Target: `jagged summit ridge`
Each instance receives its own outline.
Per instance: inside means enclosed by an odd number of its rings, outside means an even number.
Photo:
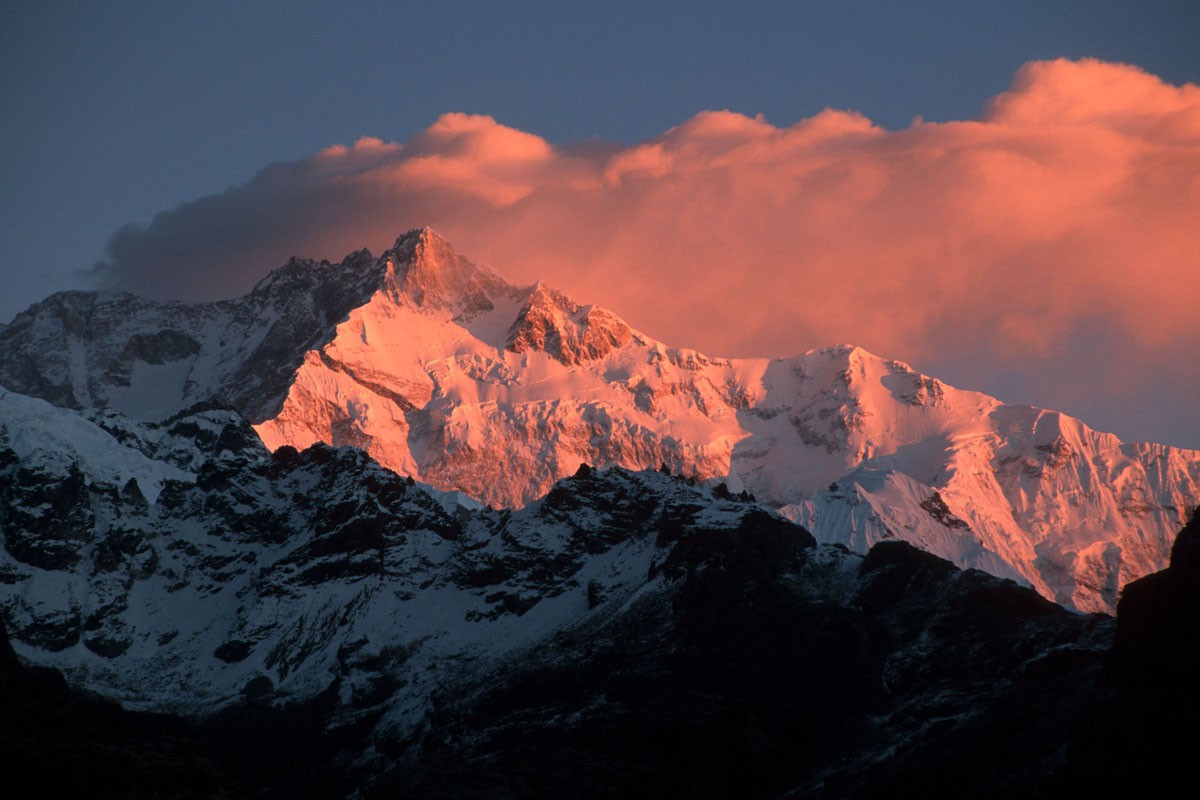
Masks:
[[[392,248],[382,254],[380,260],[385,263],[387,276],[394,300],[403,295],[420,307],[461,306],[464,310],[479,312],[492,309],[491,298],[493,294],[512,291],[513,287],[492,272],[475,264],[456,252],[450,243],[429,227],[411,230],[399,237]]]
[[[546,352],[564,364],[570,365],[601,358],[628,343],[635,336],[631,328],[621,319],[607,310],[591,306],[580,306],[569,298],[539,281],[530,291],[506,337],[506,348],[517,353],[533,350]]]
[[[1111,610],[1122,584],[1166,565],[1170,538],[1200,499],[1200,453],[1157,445],[1124,443],[1067,416],[962,390],[848,344],[777,359],[720,359],[655,341],[601,308],[583,305],[544,284],[520,288],[468,260],[431,229],[410,230],[378,258],[362,250],[335,264],[296,259],[268,276],[247,298],[206,305],[157,304],[128,295],[58,294],[21,315],[0,334],[0,384],[72,408],[111,408],[141,419],[160,419],[212,397],[244,413],[267,446],[352,445],[402,475],[497,506],[525,506],[584,464],[658,469],[750,492],[810,528],[819,539],[865,550],[878,541],[903,538],[959,564],[1021,579],[1061,603],[1088,610]]]
[[[395,246],[377,258],[364,248],[335,263],[294,257],[270,273],[244,298],[200,304],[152,301],[128,293],[71,291],[58,293],[24,311],[0,331],[5,351],[0,359],[0,384],[69,408],[112,407],[137,419],[162,419],[197,402],[213,399],[233,406],[255,422],[274,415],[305,355],[327,345],[349,313],[383,292],[395,303],[453,309],[468,316],[492,309],[491,297],[519,294],[520,290],[458,255],[445,240],[426,227],[399,236]]]

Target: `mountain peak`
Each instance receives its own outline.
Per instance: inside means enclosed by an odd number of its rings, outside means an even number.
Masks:
[[[475,266],[455,250],[452,244],[433,229],[428,226],[409,230],[397,238],[393,246],[382,255],[398,264],[414,265],[420,269],[435,271],[455,271],[465,265]]]
[[[398,236],[392,249],[394,251],[405,251],[410,253],[418,248],[444,248],[453,252],[453,248],[449,241],[431,227],[426,226],[412,229]]]
[[[633,334],[626,323],[610,312],[591,306],[581,306],[539,280],[530,290],[516,320],[510,328],[507,337],[507,349],[516,352],[534,350],[546,352],[562,363],[572,365],[601,358],[629,342]]]
[[[418,306],[441,306],[465,289],[475,266],[456,252],[450,244],[429,227],[411,230],[399,237],[393,247],[383,255],[398,287],[411,297]]]
[[[393,247],[382,255],[389,278],[397,294],[407,296],[419,307],[438,308],[459,306],[468,311],[488,310],[492,307],[491,298],[498,293],[512,289],[503,279],[459,254],[448,241],[428,226],[408,231],[397,239]]]

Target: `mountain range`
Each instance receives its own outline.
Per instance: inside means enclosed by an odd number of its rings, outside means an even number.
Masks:
[[[1113,612],[1122,585],[1166,566],[1173,536],[1200,501],[1200,452],[1149,443],[1124,443],[1063,414],[959,389],[853,346],[836,346],[786,358],[726,359],[668,346],[635,330],[610,311],[578,303],[544,284],[520,288],[460,255],[429,228],[408,232],[378,258],[362,250],[335,264],[295,259],[272,273],[244,298],[208,304],[155,303],[127,294],[72,292],[56,295],[24,312],[0,332],[0,385],[69,409],[108,409],[138,420],[158,422],[203,400],[224,403],[251,421],[267,448],[354,445],[394,472],[481,504],[519,509],[583,464],[666,471],[744,491],[809,529],[818,540],[865,552],[876,542],[900,539],[964,566],[1020,580],[1061,605],[1081,610]]]
[[[477,508],[383,468],[354,447],[265,448],[244,418],[228,408],[201,404],[158,423],[136,422],[112,411],[75,412],[6,391],[0,395],[0,610],[14,653],[0,641],[0,763],[6,775],[54,793],[115,797],[730,797],[1062,796],[1085,788],[1143,790],[1187,771],[1187,731],[1199,703],[1192,687],[1200,604],[1194,578],[1200,514],[1179,537],[1168,569],[1134,582],[1120,601],[1120,620],[1069,611],[1010,581],[957,567],[901,541],[879,542],[866,556],[816,541],[807,531],[746,496],[662,472],[583,468],[519,510]]]
[[[72,292],[48,297],[0,330],[0,771],[58,794],[124,797],[705,797],[1046,796],[1147,788],[1187,767],[1185,727],[1200,707],[1195,690],[1200,453],[1154,444],[1127,444],[1063,415],[960,390],[849,345],[777,359],[719,359],[657,343],[605,310],[579,304],[544,284],[515,288],[425,228],[407,233],[379,258],[361,250],[337,264],[293,259],[240,299],[208,304],[155,303],[127,294]]]

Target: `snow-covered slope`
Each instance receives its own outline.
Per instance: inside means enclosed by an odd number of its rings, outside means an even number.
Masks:
[[[71,407],[112,407],[144,419],[162,418],[198,400],[216,397],[246,414],[267,446],[353,445],[402,475],[497,506],[520,507],[584,464],[666,469],[749,492],[809,527],[821,541],[846,543],[863,552],[880,539],[905,539],[957,563],[1024,580],[1052,599],[1083,610],[1112,610],[1121,584],[1166,566],[1171,538],[1200,500],[1200,453],[1157,445],[1123,443],[1067,416],[956,389],[856,347],[833,347],[786,359],[720,359],[662,344],[632,329],[609,311],[579,304],[544,285],[518,288],[458,255],[447,242],[428,229],[408,233],[378,259],[357,252],[338,265],[293,260],[241,300],[202,306],[160,306],[127,296],[60,294],[26,312],[0,334],[0,384]]]
[[[603,310],[581,306],[541,285],[523,292],[494,282],[487,300],[442,295],[435,304],[407,289],[413,275],[454,275],[470,267],[448,256],[448,245],[424,231],[402,280],[390,279],[367,303],[351,312],[326,346],[307,355],[279,413],[256,427],[269,447],[320,441],[360,446],[385,465],[444,489],[458,489],[487,503],[512,506],[531,501],[583,462],[639,469],[657,466],[747,490],[808,526],[823,541],[848,543],[863,553],[876,541],[899,537],[962,565],[1024,579],[1058,602],[1087,610],[1113,610],[1120,585],[1166,565],[1171,537],[1200,499],[1200,454],[1156,445],[1126,445],[1065,415],[1029,407],[1009,406],[982,394],[959,390],[849,345],[776,360],[716,359],[654,341]]]
[[[786,506],[784,512],[811,528],[820,541],[843,541],[862,551],[881,539],[900,538],[963,565],[1009,576],[1004,564],[1052,600],[1083,610],[1113,611],[1120,585],[1166,566],[1174,533],[1200,500],[1200,453],[1153,444],[1125,444],[1066,415],[1027,406],[1007,405],[982,394],[958,390],[916,373],[900,362],[886,361],[854,348],[840,348],[798,358],[791,369],[812,379],[784,396],[795,397],[787,420],[808,448],[777,445],[791,433],[777,423],[762,450],[763,474],[783,476],[800,472],[811,453],[823,450],[831,459],[824,474],[810,473],[806,484],[812,493]],[[744,442],[750,450],[767,429],[748,424],[755,435]],[[744,469],[735,450],[734,472]]]

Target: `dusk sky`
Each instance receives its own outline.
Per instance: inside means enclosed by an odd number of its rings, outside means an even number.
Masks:
[[[849,341],[962,387],[1070,413],[1124,438],[1200,447],[1200,4],[1195,2],[825,3],[479,3],[387,4],[18,2],[0,9],[0,235],[4,242],[0,323],[55,290],[103,286],[185,300],[238,295],[293,254],[335,259],[364,245],[378,252],[407,228],[433,224],[465,254],[517,282],[545,279],[581,301],[604,304],[653,337],[719,355],[784,355]]]

